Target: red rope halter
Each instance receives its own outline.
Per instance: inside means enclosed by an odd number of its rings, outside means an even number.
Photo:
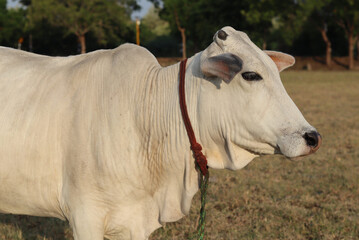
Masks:
[[[193,129],[189,118],[185,99],[185,79],[186,65],[187,59],[185,59],[181,61],[180,66],[180,75],[179,92],[180,106],[183,120],[186,128],[187,134],[189,138],[192,152],[193,150],[194,157],[199,168],[203,176],[207,176],[208,172],[207,160],[205,156],[203,154],[201,150],[202,150],[202,146],[198,143],[197,143]]]

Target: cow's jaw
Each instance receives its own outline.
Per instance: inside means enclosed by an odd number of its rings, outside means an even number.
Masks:
[[[241,147],[230,140],[226,140],[223,144],[221,148],[209,148],[205,147],[204,152],[208,160],[208,166],[214,169],[224,169],[237,170],[241,169],[247,165],[251,161],[260,155],[250,151],[249,151]]]
[[[280,154],[292,160],[296,160],[300,157],[308,155],[315,152],[319,148],[320,144],[315,148],[308,146],[303,136],[306,132],[317,131],[313,128],[306,128],[304,130],[280,136],[277,140],[277,144],[267,143],[261,143],[257,142],[255,148],[250,144],[246,147],[242,146],[234,141],[226,138],[224,144],[219,144],[217,142],[217,147],[205,148],[205,153],[208,159],[208,166],[215,169],[224,169],[237,170],[241,169],[251,162],[255,158],[261,155],[265,155]],[[223,148],[218,148],[219,145],[223,145]]]

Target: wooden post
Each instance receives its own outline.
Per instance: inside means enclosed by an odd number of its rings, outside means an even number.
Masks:
[[[137,17],[136,19],[136,41],[137,45],[140,45],[140,21]]]
[[[22,44],[24,40],[23,37],[20,37],[18,41],[18,49],[21,49]]]

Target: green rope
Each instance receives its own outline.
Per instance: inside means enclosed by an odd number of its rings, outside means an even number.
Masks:
[[[207,175],[203,175],[200,171],[200,179],[201,181],[200,186],[201,196],[201,200],[200,217],[198,221],[197,232],[191,239],[195,239],[202,240],[204,239],[204,235],[205,221],[206,213],[205,208],[207,191],[208,187],[209,173],[208,171]]]

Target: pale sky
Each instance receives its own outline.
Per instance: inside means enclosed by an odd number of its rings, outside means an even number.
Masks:
[[[141,6],[141,10],[140,11],[136,11],[132,13],[131,18],[134,19],[137,17],[143,18],[141,17],[145,16],[149,9],[152,5],[152,3],[147,0],[139,0],[139,5]],[[20,0],[7,0],[7,7],[10,8],[18,6],[20,6],[19,1]]]
[[[139,0],[139,5],[141,6],[141,10],[139,11],[137,11],[133,12],[131,18],[134,19],[137,17],[143,18],[141,17],[145,16],[149,9],[153,4],[147,0]]]
[[[18,0],[13,1],[15,0],[7,0],[7,8],[17,7],[15,6],[18,5]]]

